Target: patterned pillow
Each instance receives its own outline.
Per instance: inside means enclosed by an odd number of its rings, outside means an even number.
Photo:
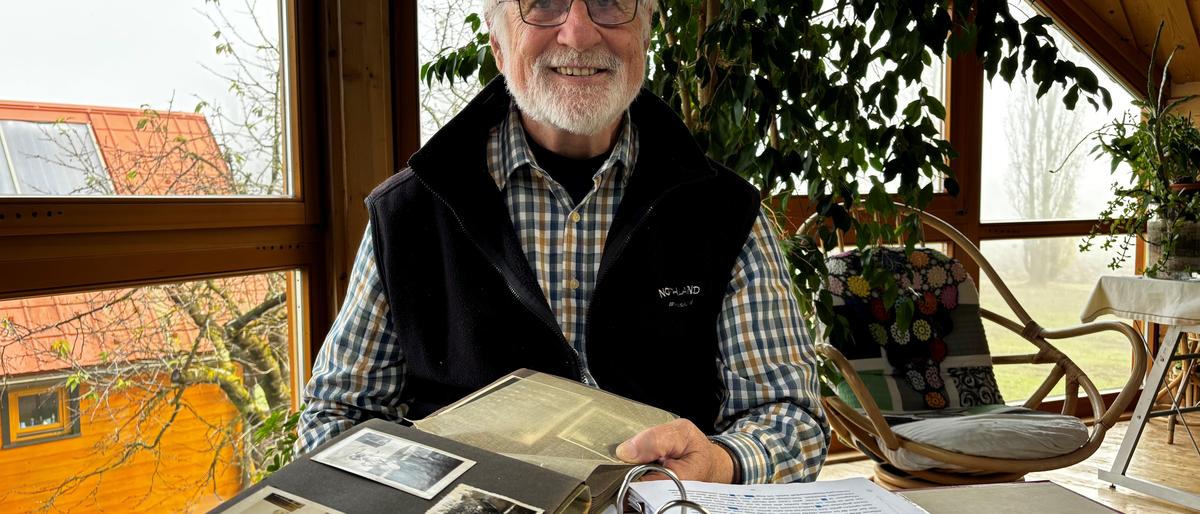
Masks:
[[[918,248],[907,258],[902,249],[876,249],[871,256],[894,275],[899,286],[899,295],[913,305],[911,320],[907,327],[898,322],[895,307],[886,308],[880,291],[872,290],[863,275],[862,254],[857,250],[829,257],[826,262],[829,273],[824,286],[833,296],[834,312],[849,321],[849,332],[831,334],[831,343],[843,353],[857,371],[882,411],[905,412],[962,408],[1003,403],[992,369],[990,355],[980,316],[977,289],[960,263],[932,249]],[[859,406],[848,386],[843,383],[838,385],[838,395],[854,407]]]

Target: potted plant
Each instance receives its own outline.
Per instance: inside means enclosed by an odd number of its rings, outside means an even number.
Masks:
[[[1154,57],[1159,42],[1156,36],[1147,83],[1146,96],[1132,101],[1143,113],[1139,120],[1127,114],[1096,131],[1093,136],[1097,143],[1094,154],[1110,156],[1112,172],[1124,163],[1132,169],[1129,183],[1115,187],[1116,196],[1100,214],[1098,223],[1084,241],[1080,250],[1089,250],[1099,237],[1103,249],[1117,248],[1117,254],[1109,265],[1115,269],[1125,262],[1133,247],[1132,234],[1141,234],[1150,251],[1145,275],[1160,278],[1183,279],[1200,278],[1200,202],[1200,195],[1194,193],[1200,188],[1195,178],[1200,167],[1200,131],[1189,116],[1175,111],[1197,95],[1171,100],[1164,97],[1167,73],[1174,51],[1168,58],[1156,88],[1154,81]]]

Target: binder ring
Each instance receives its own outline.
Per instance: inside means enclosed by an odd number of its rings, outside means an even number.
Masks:
[[[678,507],[681,514],[687,514],[687,509],[692,509],[701,514],[710,514],[707,510],[696,503],[694,501],[681,499],[675,499],[667,502],[657,510],[656,514],[666,514],[670,508]]]
[[[634,468],[627,473],[619,488],[616,499],[617,508],[623,511],[630,485],[650,471],[657,471],[664,474],[673,481],[680,494],[680,498],[667,502],[656,512],[665,513],[670,507],[679,507],[681,512],[686,513],[685,507],[694,509],[702,514],[709,514],[707,510],[695,503],[687,499],[687,493],[682,483],[674,472],[662,466],[654,464],[644,464]]]

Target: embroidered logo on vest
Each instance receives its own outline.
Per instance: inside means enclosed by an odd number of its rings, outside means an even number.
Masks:
[[[658,289],[658,295],[661,300],[665,300],[668,307],[681,308],[691,306],[702,292],[702,288],[698,285],[683,285],[672,287],[662,287]]]

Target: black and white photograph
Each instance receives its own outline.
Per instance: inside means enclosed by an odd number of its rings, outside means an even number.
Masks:
[[[315,456],[313,460],[380,482],[425,499],[431,499],[473,465],[475,462],[450,453],[377,431],[366,429]]]
[[[266,486],[233,506],[226,512],[230,514],[344,514],[341,512],[321,505],[301,497],[270,486]]]
[[[510,498],[491,493],[465,484],[459,484],[440,501],[431,508],[425,514],[541,514],[543,510],[519,502]]]
[[[600,409],[589,409],[586,413],[559,434],[560,438],[608,460],[614,460],[616,446],[641,432],[645,427],[638,424],[631,420]]]
[[[389,438],[374,433],[366,432],[357,436],[356,440],[362,444],[374,447],[379,447],[387,444],[390,440]]]

